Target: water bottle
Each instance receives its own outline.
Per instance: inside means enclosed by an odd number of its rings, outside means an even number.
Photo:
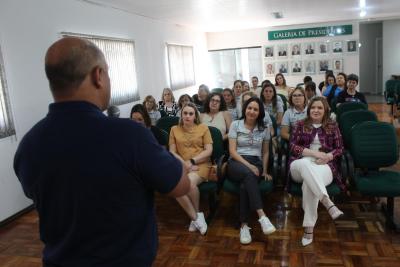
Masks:
[[[277,205],[276,218],[276,228],[278,229],[282,229],[284,227],[285,221],[285,213],[281,205],[279,204]]]

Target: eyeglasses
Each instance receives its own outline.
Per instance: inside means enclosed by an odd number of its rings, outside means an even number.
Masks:
[[[304,95],[302,94],[293,94],[292,97],[304,97]]]
[[[210,102],[218,103],[222,102],[218,99],[211,99]]]
[[[194,115],[194,112],[183,112],[183,115],[187,115],[192,116]]]

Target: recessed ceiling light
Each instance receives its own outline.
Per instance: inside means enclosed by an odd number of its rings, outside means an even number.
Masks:
[[[361,10],[360,15],[360,17],[365,17],[366,15],[366,11],[365,10]]]

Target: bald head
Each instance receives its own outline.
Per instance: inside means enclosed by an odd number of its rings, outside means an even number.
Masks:
[[[65,37],[54,43],[47,51],[45,59],[45,70],[51,89],[54,94],[65,94],[79,87],[87,75],[97,66],[105,66],[105,61],[104,56],[98,47],[91,42],[87,40],[74,37]]]

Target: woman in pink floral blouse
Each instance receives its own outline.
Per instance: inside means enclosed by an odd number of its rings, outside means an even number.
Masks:
[[[330,199],[326,190],[326,186],[334,180],[343,191],[346,186],[342,183],[339,171],[339,159],[343,152],[343,147],[342,138],[337,124],[329,119],[329,106],[325,98],[321,97],[315,97],[310,102],[308,106],[306,120],[298,122],[297,126],[290,136],[290,148],[291,156],[289,162],[290,175],[293,180],[297,182],[302,182],[303,203],[304,217],[303,221],[304,233],[302,240],[303,246],[311,244],[313,239],[313,229],[318,218],[318,214],[317,210],[319,202],[323,204],[332,218],[335,219],[344,214],[334,204]]]

